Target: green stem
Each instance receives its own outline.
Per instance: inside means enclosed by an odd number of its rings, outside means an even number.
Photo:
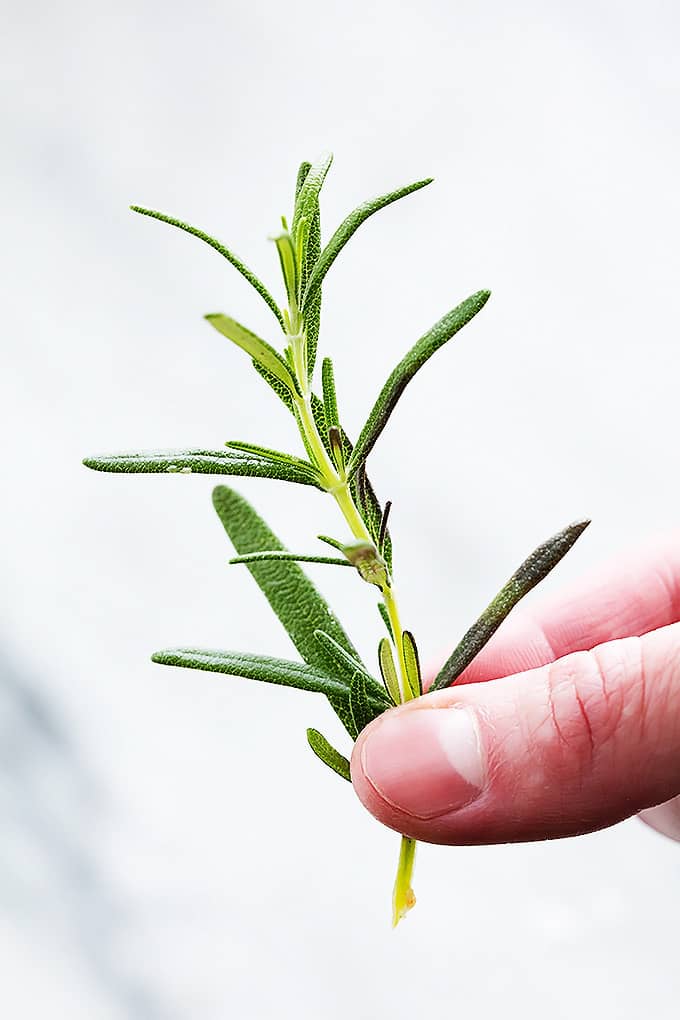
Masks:
[[[416,900],[411,884],[415,859],[416,841],[402,835],[398,867],[393,892],[393,927],[396,927],[399,922],[415,904]]]
[[[353,501],[348,481],[344,471],[339,472],[329,456],[321,439],[311,408],[311,398],[307,376],[300,373],[302,359],[295,358],[301,395],[292,394],[298,413],[299,421],[307,444],[329,493],[333,496],[353,535],[357,539],[369,542],[373,540]],[[393,926],[397,925],[415,903],[415,897],[411,885],[415,856],[416,841],[402,835],[399,862],[393,893]],[[403,645],[403,633],[396,598],[391,585],[385,585],[381,590],[391,625],[394,644],[397,652],[401,685],[402,701],[408,701],[412,696],[408,680]]]

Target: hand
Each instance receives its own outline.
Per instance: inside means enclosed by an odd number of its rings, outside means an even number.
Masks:
[[[432,843],[471,844],[547,839],[584,833],[613,824],[638,812],[653,826],[680,841],[680,560],[679,536],[530,612],[518,607],[454,686],[391,710],[362,731],[352,756],[352,780],[361,801],[380,821],[403,834]]]

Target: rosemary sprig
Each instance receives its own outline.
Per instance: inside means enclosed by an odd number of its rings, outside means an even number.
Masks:
[[[239,676],[324,694],[353,741],[362,729],[391,706],[422,696],[423,687],[419,655],[413,634],[403,628],[393,578],[392,543],[387,525],[392,503],[381,504],[366,474],[366,462],[408,383],[427,361],[482,309],[490,296],[487,290],[478,291],[441,317],[407,352],[388,377],[354,445],[343,430],[331,357],[322,358],[320,398],[312,389],[320,329],[322,284],[331,266],[362,223],[379,210],[427,186],[430,177],[360,204],[322,246],[319,198],[333,158],[325,155],[315,163],[304,162],[298,171],[292,217],[282,217],[282,229],[273,237],[283,281],[284,302],[280,305],[259,278],[226,246],[201,230],[175,218],[137,205],[133,211],[160,220],[199,238],[225,258],[257,292],[274,314],[285,338],[282,350],[222,312],[206,315],[207,321],[224,337],[247,355],[252,365],[295,417],[305,457],[246,442],[228,442],[225,449],[137,452],[86,458],[84,464],[96,470],[115,473],[215,474],[270,478],[315,487],[330,495],[339,509],[345,530],[344,537],[318,536],[342,555],[334,556],[290,552],[251,506],[237,492],[221,484],[213,492],[214,507],[237,553],[229,562],[246,566],[291,638],[302,661],[291,662],[256,653],[171,648],[152,655],[154,662]],[[388,634],[379,640],[377,656],[378,679],[367,669],[339,621],[301,568],[299,562],[349,567],[380,591],[379,609]],[[554,567],[588,524],[580,521],[540,546],[511,578],[452,653],[431,687],[435,691],[454,682],[519,600]],[[416,842],[403,836],[392,902],[394,925],[413,905],[412,877]],[[315,729],[307,729],[307,740],[316,756],[343,779],[350,780],[350,762]]]

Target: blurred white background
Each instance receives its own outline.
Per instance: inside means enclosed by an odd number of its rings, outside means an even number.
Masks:
[[[245,681],[153,666],[149,652],[173,644],[292,652],[247,573],[227,568],[228,546],[210,505],[210,478],[104,476],[83,469],[84,454],[124,449],[222,444],[228,438],[294,444],[292,422],[238,353],[200,319],[220,309],[271,335],[268,312],[231,267],[197,240],[126,211],[130,202],[150,205],[203,226],[232,246],[273,287],[278,271],[269,235],[289,208],[297,164],[331,147],[337,154],[322,203],[326,234],[360,200],[431,173],[437,183],[364,225],[327,278],[322,345],[335,354],[338,388],[349,430],[355,434],[394,361],[445,311],[479,287],[495,292],[485,311],[412,383],[371,462],[378,492],[394,500],[392,527],[404,615],[430,660],[446,652],[517,563],[541,540],[576,516],[591,515],[593,526],[546,586],[553,587],[678,521],[678,307],[680,12],[669,2],[355,2],[22,2],[5,0],[2,35],[3,461],[0,704],[0,948],[3,1014],[14,1019],[167,1020],[391,1017],[676,1018],[680,993],[677,950],[679,848],[633,820],[605,833],[549,844],[486,848],[421,848],[417,870],[418,908],[395,934],[389,928],[389,898],[399,840],[367,816],[350,790],[313,759],[303,736],[308,724],[343,740],[324,700]],[[314,491],[246,479],[238,484],[293,547],[309,547],[313,533],[333,528],[334,513]],[[369,590],[317,567],[314,575],[372,660],[380,627]]]

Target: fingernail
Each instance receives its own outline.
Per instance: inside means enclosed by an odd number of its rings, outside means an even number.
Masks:
[[[476,718],[472,710],[460,705],[447,708],[421,708],[389,714],[367,734],[361,753],[361,760],[365,776],[381,797],[397,809],[417,818],[428,819],[462,808],[476,799],[483,789],[486,773],[486,764]]]

